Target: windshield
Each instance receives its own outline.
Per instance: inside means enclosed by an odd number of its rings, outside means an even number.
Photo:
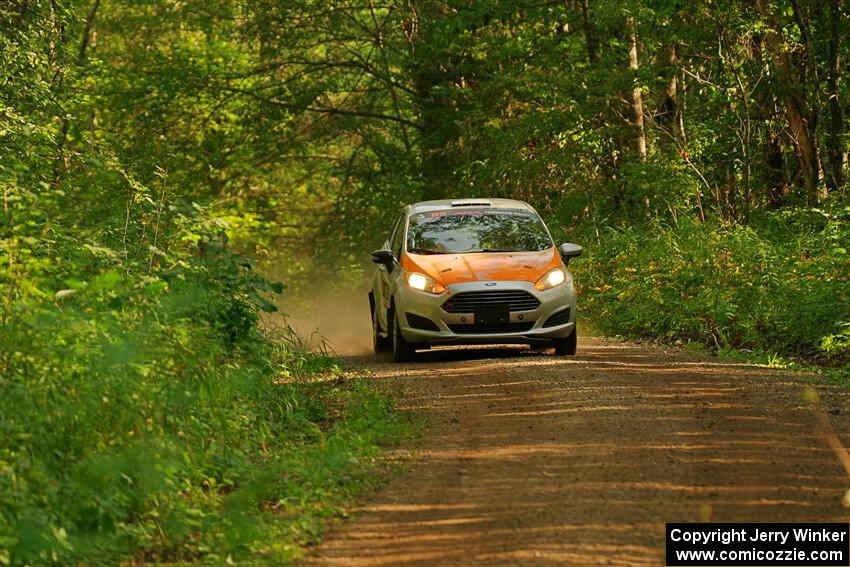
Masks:
[[[447,254],[452,253],[541,251],[553,246],[551,239],[543,223],[535,213],[526,210],[512,209],[456,210],[432,211],[411,215],[407,240],[407,251],[417,254]]]

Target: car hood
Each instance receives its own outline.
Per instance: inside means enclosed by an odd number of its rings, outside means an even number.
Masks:
[[[561,265],[561,258],[554,247],[543,251],[499,253],[477,253],[422,255],[405,253],[402,265],[407,272],[417,271],[429,275],[444,285],[481,281],[522,281],[535,282],[548,271]]]

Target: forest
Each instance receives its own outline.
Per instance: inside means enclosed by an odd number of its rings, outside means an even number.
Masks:
[[[372,464],[383,446],[409,436],[416,427],[394,409],[392,395],[344,371],[327,350],[308,352],[279,314],[296,316],[317,294],[361,288],[364,303],[370,251],[380,247],[401,206],[418,200],[475,196],[520,198],[537,208],[559,241],[581,242],[588,254],[574,265],[582,318],[607,335],[663,341],[719,353],[823,369],[846,382],[850,360],[850,66],[850,5],[840,0],[9,0],[0,5],[0,302],[0,565],[101,564],[124,562],[278,564],[319,538],[322,524],[375,482]]]

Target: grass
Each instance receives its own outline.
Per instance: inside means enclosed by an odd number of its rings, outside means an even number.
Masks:
[[[382,483],[397,463],[386,456],[385,450],[415,435],[419,424],[410,417],[394,410],[391,393],[378,387],[364,376],[351,375],[334,367],[331,371],[301,380],[294,386],[316,406],[311,428],[300,439],[287,441],[269,448],[269,453],[257,463],[234,491],[223,490],[209,501],[210,509],[224,513],[224,521],[215,520],[204,531],[205,537],[224,545],[199,548],[204,564],[231,561],[241,565],[276,565],[289,563],[301,557],[305,548],[318,544],[329,522],[346,517],[346,508],[358,498]]]
[[[723,360],[739,361],[748,363],[758,367],[779,369],[811,374],[821,377],[833,383],[850,386],[850,365],[826,366],[812,363],[803,359],[797,359],[784,357],[775,353],[751,351],[745,351],[728,348],[712,351],[712,354]]]
[[[831,375],[846,375],[850,357],[850,256],[842,244],[850,239],[850,208],[832,212],[804,210],[770,213],[752,220],[749,226],[683,221],[669,226],[655,221],[639,229],[632,227],[607,230],[588,246],[588,254],[574,266],[583,308],[601,331],[610,335],[661,340],[672,343],[700,345],[708,351],[726,353],[733,351],[764,359],[764,363],[776,365],[792,361],[803,366],[819,367]]]
[[[150,563],[171,565],[218,564],[278,565],[292,560],[317,541],[327,521],[342,516],[345,505],[380,482],[385,474],[384,450],[414,433],[417,424],[395,409],[391,392],[363,376],[345,373],[330,355],[299,350],[297,342],[259,327],[260,312],[269,306],[266,295],[281,288],[258,277],[244,261],[223,249],[213,255],[208,240],[204,255],[184,253],[175,269],[160,275],[84,264],[76,280],[64,273],[42,275],[37,289],[25,278],[14,282],[16,294],[0,337],[0,566],[97,565]],[[53,293],[69,285],[75,293]]]
[[[237,419],[237,423],[221,424],[222,432],[209,431],[198,437],[188,431],[192,418],[185,420],[173,434],[153,429],[144,440],[131,430],[128,440],[88,449],[85,458],[62,472],[47,466],[16,470],[6,465],[6,497],[0,509],[14,529],[2,554],[4,564],[80,564],[151,563],[171,565],[213,564],[278,565],[300,558],[303,548],[316,544],[329,521],[345,516],[345,506],[382,482],[393,464],[384,451],[415,434],[419,424],[409,416],[395,410],[392,393],[364,376],[345,372],[329,357],[284,351],[287,356],[306,360],[310,370],[293,375],[284,359],[280,368],[288,370],[264,382],[262,395],[239,399],[240,412],[225,412],[223,406],[212,412],[214,419]],[[38,475],[49,475],[55,497],[49,491],[42,495]],[[52,520],[54,528],[47,533],[37,521],[39,514]],[[259,420],[253,412],[278,412]]]

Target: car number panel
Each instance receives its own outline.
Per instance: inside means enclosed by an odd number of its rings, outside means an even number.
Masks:
[[[489,306],[480,306],[475,308],[474,313],[474,323],[477,325],[502,325],[510,323],[510,313],[509,306],[507,305]]]

